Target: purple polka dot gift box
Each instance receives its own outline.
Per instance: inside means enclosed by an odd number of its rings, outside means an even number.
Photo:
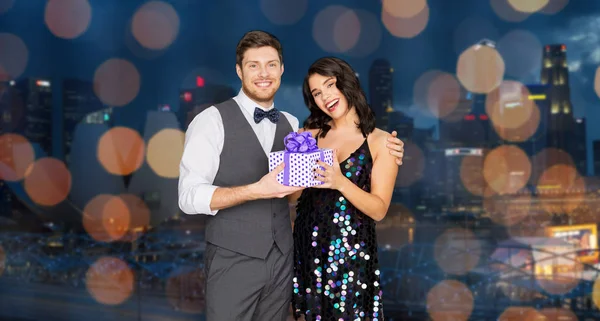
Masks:
[[[333,164],[333,149],[319,149],[315,140],[312,136],[310,132],[306,131],[302,133],[293,132],[284,137],[285,151],[270,152],[269,157],[269,172],[273,171],[281,162],[285,162],[284,170],[278,174],[277,179],[281,184],[288,186],[293,186],[312,187],[323,183],[313,178],[315,174],[314,170],[317,166],[317,161],[321,160],[329,165]]]

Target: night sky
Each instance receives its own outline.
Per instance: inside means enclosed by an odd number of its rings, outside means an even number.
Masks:
[[[369,65],[377,58],[388,58],[394,68],[394,106],[414,116],[418,127],[428,127],[438,122],[413,104],[413,85],[420,75],[432,69],[455,73],[458,55],[468,46],[483,38],[499,42],[498,50],[503,54],[502,38],[515,30],[531,32],[540,44],[566,43],[575,117],[586,117],[591,124],[600,119],[598,96],[594,93],[594,76],[600,60],[600,1],[573,0],[559,13],[552,15],[536,13],[521,22],[507,22],[498,17],[487,0],[429,0],[430,14],[426,28],[413,39],[397,38],[390,34],[380,19],[382,4],[378,1],[357,1],[256,0],[234,1],[171,0],[163,2],[171,4],[179,16],[179,31],[173,43],[163,51],[155,52],[142,48],[134,39],[129,26],[136,11],[146,0],[91,0],[92,18],[89,27],[80,37],[70,40],[55,37],[44,24],[45,0],[0,0],[0,6],[13,2],[12,8],[0,15],[0,32],[13,33],[22,39],[29,51],[29,58],[23,76],[39,76],[57,78],[70,77],[91,80],[97,67],[109,58],[125,58],[136,66],[141,76],[140,92],[133,101],[116,112],[118,124],[141,130],[146,110],[155,110],[159,104],[169,104],[177,109],[179,91],[190,84],[195,75],[203,76],[207,81],[228,84],[238,90],[239,82],[235,73],[235,45],[244,32],[253,29],[270,31],[279,37],[284,47],[285,70],[282,86],[276,100],[278,108],[292,112],[302,120],[308,115],[301,96],[300,85],[308,66],[320,56],[335,55],[348,61],[358,72],[366,89]],[[358,12],[364,24],[358,43],[370,46],[380,33],[381,37],[375,50],[365,56],[356,47],[348,53],[334,54],[324,51],[315,40],[315,34],[332,33],[325,28],[314,28],[315,19],[321,11],[332,5],[343,5]],[[520,60],[530,63],[527,74],[516,77],[507,74],[505,79],[514,79],[527,83],[538,83],[541,64],[541,51],[520,52],[513,46],[505,58],[507,69]],[[588,125],[588,147],[593,139],[600,139],[600,127]],[[475,29],[464,20],[480,22]],[[60,120],[60,108],[56,106],[55,120]],[[297,21],[289,26],[280,23],[291,20]],[[10,48],[1,51],[10,54]]]

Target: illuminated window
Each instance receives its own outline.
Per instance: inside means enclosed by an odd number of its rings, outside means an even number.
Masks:
[[[550,59],[548,58],[547,57],[544,61],[544,67],[546,68],[550,68],[552,67],[552,63]]]
[[[557,114],[559,111],[559,107],[558,103],[554,102],[553,101],[551,108],[551,113],[553,114]]]

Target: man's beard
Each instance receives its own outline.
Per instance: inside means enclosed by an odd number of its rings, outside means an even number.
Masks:
[[[273,92],[267,93],[268,92],[261,93],[254,89],[250,88],[248,88],[245,84],[241,84],[245,94],[252,100],[259,103],[266,103],[273,102],[275,94],[276,94],[277,90],[277,88],[273,88],[275,89],[271,91]]]

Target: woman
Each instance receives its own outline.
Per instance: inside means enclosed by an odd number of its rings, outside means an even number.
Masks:
[[[317,140],[318,148],[330,148],[334,150],[333,166],[319,162],[324,170],[316,169],[316,177],[324,183],[316,187],[303,190],[297,204],[297,215],[294,225],[295,258],[292,302],[295,319],[304,315],[306,320],[383,320],[381,285],[379,279],[375,223],[385,217],[390,203],[398,169],[394,156],[389,153],[385,143],[389,133],[375,128],[375,117],[368,105],[363,91],[353,69],[344,60],[328,57],[317,60],[309,69],[303,85],[304,99],[311,113],[304,124],[304,130],[310,131]]]

